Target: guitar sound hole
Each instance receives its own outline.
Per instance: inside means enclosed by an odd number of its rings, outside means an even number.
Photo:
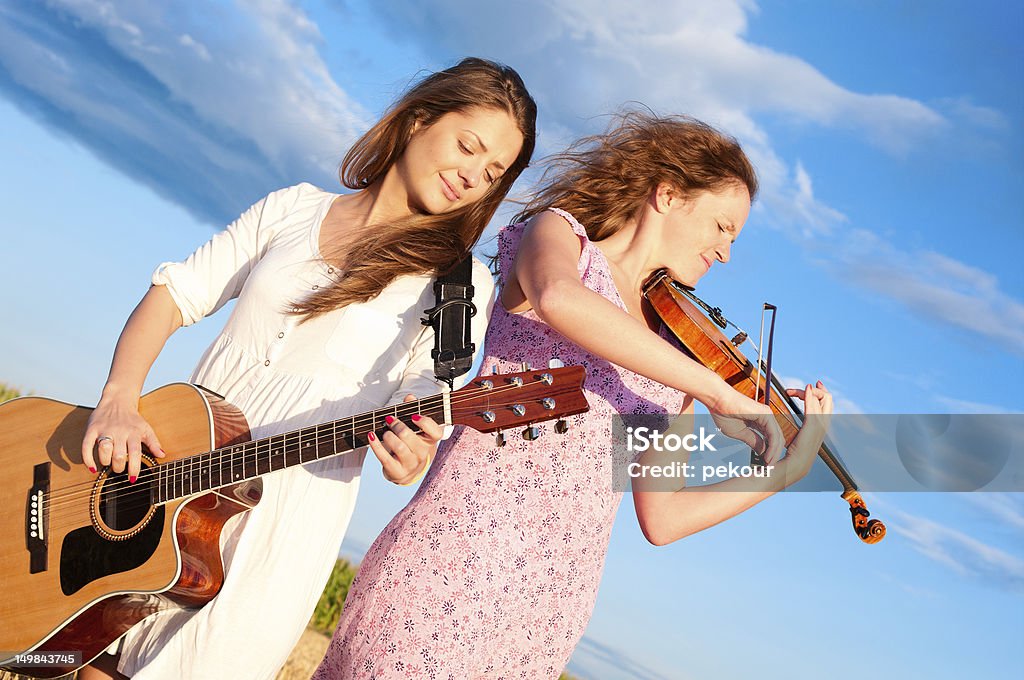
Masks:
[[[126,473],[112,473],[101,488],[98,509],[101,520],[106,526],[115,531],[128,531],[141,523],[152,508],[152,497],[151,488],[154,478],[151,468],[144,468],[134,484],[130,483]]]

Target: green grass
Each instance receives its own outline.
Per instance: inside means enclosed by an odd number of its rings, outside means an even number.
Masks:
[[[4,383],[0,383],[0,403],[21,396],[20,391],[17,389]]]
[[[333,634],[341,614],[345,600],[357,571],[357,568],[344,559],[338,559],[329,578],[326,586],[316,606],[309,624],[311,628],[329,635]]]

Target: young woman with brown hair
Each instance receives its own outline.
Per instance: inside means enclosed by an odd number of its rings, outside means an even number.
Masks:
[[[434,305],[433,278],[465,258],[531,156],[534,147],[536,107],[516,71],[493,62],[471,58],[416,83],[346,154],[340,178],[354,192],[337,196],[304,183],[269,194],[183,262],[162,264],[153,275],[153,284],[128,321],[117,345],[110,373],[82,445],[85,464],[138,477],[143,444],[159,459],[161,443],[137,410],[144,377],[170,334],[238,299],[229,319],[190,379],[218,393],[244,413],[255,439],[371,410],[410,394],[424,396],[441,389],[433,377],[433,331],[418,323],[423,310]],[[79,676],[84,679],[120,674],[138,678],[273,678],[302,633],[332,568],[354,506],[364,452],[289,468],[264,477],[262,501],[250,512],[230,520],[221,537],[226,573],[220,593],[200,610],[176,609],[146,618],[121,639],[119,660],[103,657]],[[405,485],[421,474],[442,432],[431,419],[413,417],[422,435],[397,419],[370,441],[388,480]],[[477,306],[488,309],[493,287],[485,266],[473,263]]]
[[[694,286],[715,262],[727,262],[758,188],[755,173],[738,143],[696,120],[630,113],[606,134],[587,138],[554,159],[536,197],[499,237],[500,293],[487,333],[482,374],[510,372],[524,362],[543,367],[553,358],[587,366],[586,389],[591,411],[573,419],[568,436],[550,435],[496,449],[494,438],[465,428],[444,443],[417,494],[380,535],[361,564],[333,641],[314,678],[557,678],[587,625],[594,605],[614,517],[622,496],[613,486],[614,463],[612,420],[616,414],[671,414],[691,411],[693,400],[701,401],[726,429],[763,452],[776,473],[770,478],[727,480],[697,493],[681,484],[670,492],[633,490],[637,514],[644,532],[653,543],[667,543],[732,517],[805,475],[825,433],[820,419],[810,419],[781,461],[782,435],[765,407],[739,394],[714,373],[683,355],[642,299],[641,286],[657,269],[666,268],[681,282]],[[791,393],[804,399],[808,414],[829,414],[832,396],[820,383]]]

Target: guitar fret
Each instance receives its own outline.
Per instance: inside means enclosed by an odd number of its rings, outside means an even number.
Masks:
[[[255,476],[258,466],[260,441],[257,441],[245,446],[245,451],[235,460],[235,481],[240,481],[248,479],[252,476]]]
[[[218,482],[217,487],[225,486],[231,481],[231,455],[220,455],[215,458],[217,464],[218,474]]]
[[[316,425],[183,458],[160,465],[152,474],[157,475],[150,487],[154,502],[165,502],[248,480],[287,468],[323,459],[367,446],[369,432],[383,432],[389,429],[385,421],[387,416],[408,420],[408,414],[415,413],[429,417],[440,423],[452,423],[460,418],[452,418],[452,393],[444,392],[413,402],[393,404],[380,409]],[[468,412],[468,399],[458,401],[460,414]]]
[[[283,446],[284,454],[283,467],[287,468],[297,465],[301,462],[301,446],[304,430],[300,431],[289,441]]]
[[[328,440],[322,451],[318,451],[318,457],[323,458],[329,457],[336,452],[337,428],[338,423],[335,421],[330,424],[331,428],[330,435]]]
[[[385,429],[384,414],[400,418],[400,409],[414,404],[397,404],[359,416],[346,418],[302,429],[290,434],[281,434],[219,450],[178,460],[159,466],[157,487],[154,492],[161,502],[184,497],[257,477],[282,469],[326,458],[368,445],[367,432]],[[417,413],[431,417],[440,422],[444,419],[445,403],[444,395],[436,395],[414,403]]]
[[[217,455],[216,452],[211,452],[209,466],[209,481],[210,489],[218,488],[221,484],[222,469],[219,460],[220,456]]]
[[[199,481],[199,489],[204,492],[209,490],[211,487],[210,483],[211,479],[211,455],[208,453],[199,457],[198,465]]]
[[[318,428],[314,427],[303,431],[299,439],[299,454],[298,458],[300,464],[312,459],[309,454],[315,455],[316,440]]]
[[[176,461],[173,468],[173,476],[172,485],[174,497],[179,498],[184,497],[183,478],[181,473],[182,461]]]
[[[247,465],[246,479],[263,474],[269,471],[267,464],[269,460],[269,441],[265,440],[257,441],[251,467]],[[251,468],[252,472],[248,472]]]
[[[278,435],[271,439],[269,445],[270,448],[268,466],[270,472],[283,469],[285,466],[285,435]]]
[[[351,445],[352,440],[348,434],[353,426],[346,426],[346,422],[337,422],[333,428],[332,443],[332,453],[347,451],[353,448]],[[351,422],[353,419],[345,419]]]

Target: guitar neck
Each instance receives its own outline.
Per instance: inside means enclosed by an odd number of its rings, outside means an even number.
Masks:
[[[450,393],[442,393],[418,400],[397,404],[338,420],[223,448],[144,469],[143,475],[152,474],[151,487],[154,503],[163,503],[234,484],[287,468],[333,457],[368,445],[367,433],[387,428],[386,417],[406,418],[414,414],[428,416],[442,424],[452,424]]]

